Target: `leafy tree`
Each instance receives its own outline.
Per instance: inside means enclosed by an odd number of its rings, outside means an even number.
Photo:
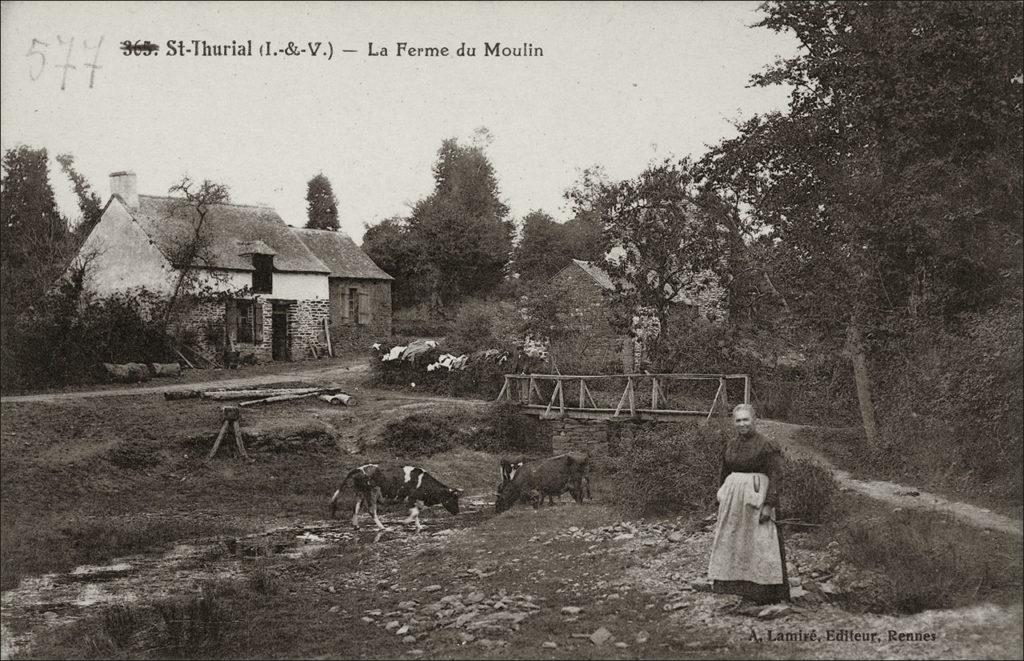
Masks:
[[[330,182],[323,173],[319,173],[307,182],[307,209],[308,219],[305,227],[311,229],[339,230],[337,201]]]
[[[604,242],[611,249],[603,265],[615,284],[613,304],[618,310],[619,325],[623,325],[640,312],[648,313],[657,319],[659,328],[667,328],[670,311],[685,290],[707,279],[722,258],[715,208],[694,185],[692,164],[686,159],[677,162],[669,160],[650,166],[636,178],[615,183],[608,183],[585,175],[579,186],[570,194],[576,202],[578,209],[596,214],[604,226]],[[657,339],[651,347],[652,354],[657,354]]]
[[[0,266],[2,298],[4,315],[34,305],[66,266],[70,251],[69,234],[67,221],[58,211],[49,178],[47,150],[21,146],[6,151],[2,160],[2,179],[0,183],[0,223],[4,239],[0,243]]]
[[[101,198],[93,191],[91,186],[85,178],[74,166],[74,157],[70,154],[61,154],[56,157],[63,172],[72,183],[82,217],[79,223],[75,226],[74,231],[77,243],[82,244],[102,217],[103,207]]]
[[[708,186],[745,212],[746,229],[769,231],[775,252],[774,272],[795,315],[846,346],[853,360],[865,429],[871,442],[877,437],[867,355],[899,342],[912,326],[984,307],[1020,288],[1022,124],[1022,4],[990,2],[958,3],[777,3],[764,4],[761,26],[794,33],[804,47],[799,56],[778,62],[754,78],[754,85],[788,84],[792,89],[788,112],[753,117],[739,126],[740,136],[717,147],[703,160]]]
[[[424,248],[410,230],[407,221],[400,217],[391,217],[373,226],[367,226],[362,241],[362,248],[379,267],[395,278],[392,289],[393,302],[396,307],[412,306],[427,300],[432,279],[427,265],[424,260],[425,254]]]
[[[589,261],[602,261],[604,252],[600,222],[593,213],[582,212],[563,224],[557,223],[549,214],[536,209],[523,217],[523,234],[514,252],[514,269],[524,281],[550,278],[573,259]]]

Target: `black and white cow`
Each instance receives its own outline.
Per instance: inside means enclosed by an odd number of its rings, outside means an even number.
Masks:
[[[380,530],[387,530],[377,514],[377,503],[381,501],[404,502],[410,511],[409,515],[402,523],[415,523],[417,530],[422,528],[419,518],[419,512],[424,507],[440,504],[453,515],[459,513],[459,497],[462,493],[461,489],[449,488],[421,468],[413,466],[367,464],[353,469],[347,474],[330,500],[331,517],[335,516],[340,495],[350,480],[359,496],[352,519],[352,525],[358,529],[358,517],[360,506],[364,504],[371,512],[374,522]]]

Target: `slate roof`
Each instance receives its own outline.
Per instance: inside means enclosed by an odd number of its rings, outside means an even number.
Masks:
[[[275,271],[325,273],[332,270],[313,254],[291,226],[287,225],[274,209],[268,207],[231,204],[210,205],[202,232],[210,239],[207,260],[199,266],[248,271],[254,270],[251,253],[273,254]],[[173,262],[175,249],[186,241],[194,230],[195,211],[187,206],[182,198],[139,195],[139,208],[131,214],[166,257]]]
[[[331,277],[371,279],[382,280],[394,280],[394,278],[379,268],[363,250],[344,232],[339,231],[293,228],[295,233],[316,257],[329,267]]]

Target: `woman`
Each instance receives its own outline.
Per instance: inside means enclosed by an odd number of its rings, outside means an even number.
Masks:
[[[736,436],[729,441],[724,449],[718,497],[719,505],[717,525],[709,565],[709,578],[713,580],[715,592],[737,594],[758,604],[763,604],[789,600],[789,589],[782,533],[775,523],[781,475],[781,453],[777,446],[756,431],[756,421],[753,406],[741,403],[732,410]]]

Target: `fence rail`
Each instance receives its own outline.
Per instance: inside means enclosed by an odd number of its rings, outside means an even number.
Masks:
[[[624,419],[667,420],[706,415],[709,420],[718,407],[723,407],[728,403],[727,384],[728,380],[743,380],[743,402],[749,404],[751,391],[750,378],[748,374],[634,374],[598,375],[523,374],[506,374],[504,384],[496,400],[516,401],[524,405],[527,413],[547,418],[555,417],[581,419]],[[717,381],[718,386],[708,410],[672,408],[665,392],[672,381]],[[625,386],[615,408],[599,406],[587,382],[626,379]],[[577,406],[567,405],[567,382],[578,382]],[[550,398],[541,393],[541,385],[553,383]],[[650,393],[647,407],[642,400],[648,389]],[[638,385],[642,386],[643,397],[638,397]],[[577,394],[574,388],[572,394]]]

